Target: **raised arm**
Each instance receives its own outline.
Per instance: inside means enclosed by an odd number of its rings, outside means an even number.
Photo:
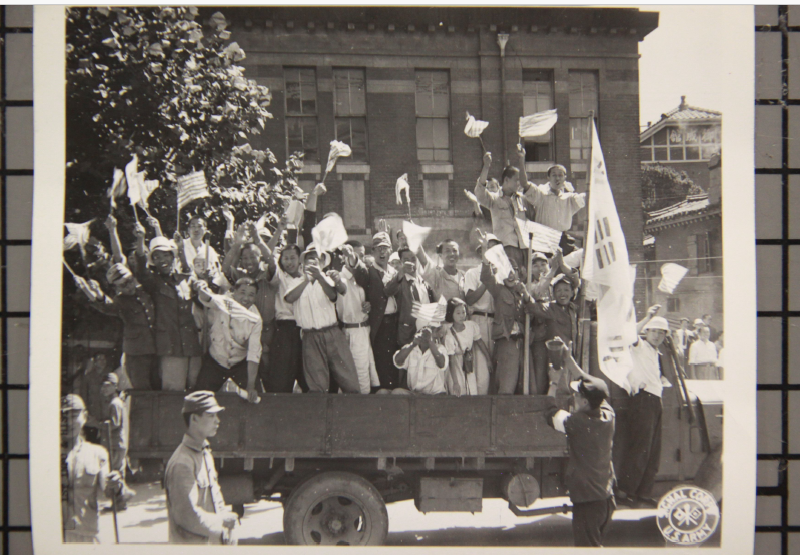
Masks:
[[[657,304],[650,307],[647,312],[644,318],[638,322],[636,328],[637,334],[641,334],[644,327],[653,317],[657,314],[661,307],[661,305]]]
[[[229,207],[223,205],[222,210],[223,216],[226,221],[226,229],[223,242],[223,249],[226,257],[231,248],[235,230],[235,218]]]
[[[483,165],[481,173],[478,178],[474,192],[477,200],[481,205],[491,208],[491,197],[486,189],[486,182],[488,178],[488,175],[492,160],[491,153],[487,151],[483,157]]]
[[[164,236],[161,228],[160,223],[157,219],[151,216],[148,216],[147,221],[148,225],[150,225],[153,229],[156,237]]]
[[[527,179],[527,174],[525,164],[526,152],[524,148],[521,143],[517,144],[518,162],[517,166],[519,171],[519,181],[520,187],[524,194],[527,190],[531,186]]]
[[[125,263],[125,258],[123,254],[121,244],[117,230],[117,220],[110,213],[105,222],[105,225],[109,232],[112,253],[114,262],[117,263]]]
[[[176,230],[173,236],[173,242],[176,244],[178,252],[178,258],[181,268],[180,272],[192,272],[193,268],[190,267],[187,261],[185,254],[185,248],[183,238],[179,231]]]

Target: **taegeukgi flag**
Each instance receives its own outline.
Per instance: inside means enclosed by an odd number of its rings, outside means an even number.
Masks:
[[[599,367],[608,378],[621,387],[630,391],[627,376],[632,367],[629,347],[637,341],[636,320],[633,302],[633,291],[635,272],[630,266],[626,244],[610,185],[599,139],[593,121],[592,126],[592,139],[586,255],[582,269],[582,278],[593,283],[599,290],[597,305],[598,332],[597,336]]]

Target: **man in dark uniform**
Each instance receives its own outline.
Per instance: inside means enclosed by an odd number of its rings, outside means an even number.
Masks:
[[[225,409],[217,403],[213,392],[207,391],[197,391],[185,396],[182,412],[187,429],[182,441],[169,460],[165,471],[164,484],[166,490],[170,543],[225,544],[235,544],[232,533],[239,517],[225,506],[209,445],[208,438],[216,435],[219,425],[218,413]]]
[[[604,533],[611,521],[615,506],[613,487],[615,479],[612,461],[612,444],[614,435],[615,413],[606,400],[608,396],[608,388],[604,381],[584,374],[567,350],[565,354],[565,368],[558,371],[551,369],[549,373],[550,381],[548,396],[554,397],[567,372],[579,380],[570,383],[573,399],[572,412],[560,410],[552,400],[546,414],[548,423],[556,430],[566,434],[570,453],[566,474],[566,482],[573,507],[572,527],[575,547],[601,546]]]

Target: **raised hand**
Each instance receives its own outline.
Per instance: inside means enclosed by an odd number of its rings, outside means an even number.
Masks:
[[[476,231],[479,241],[485,255],[488,248],[489,239],[487,234],[481,229],[477,227]]]
[[[314,188],[313,193],[318,196],[322,196],[327,193],[327,189],[324,183],[317,183]]]
[[[341,246],[341,250],[347,261],[350,266],[354,266],[356,263],[356,256],[353,247],[346,244]]]
[[[526,151],[524,147],[521,143],[517,143],[517,151],[520,158],[524,159],[525,155],[526,155]]]
[[[647,316],[651,318],[657,315],[658,311],[662,308],[660,304],[658,304],[651,306],[647,311]]]
[[[258,232],[258,229],[255,222],[249,221],[245,224],[245,228],[249,236],[250,240],[256,242],[260,240],[260,236]]]
[[[234,244],[238,245],[242,245],[246,242],[247,230],[245,224],[240,224],[237,228],[234,235]]]
[[[484,153],[483,158],[483,163],[485,167],[487,167],[491,165],[492,161],[492,157],[491,152],[488,151]]]
[[[138,238],[144,238],[146,235],[146,231],[144,227],[141,223],[137,222],[134,225],[133,234]]]
[[[224,218],[229,225],[233,223],[234,221],[234,216],[231,210],[228,206],[223,206],[221,210]]]

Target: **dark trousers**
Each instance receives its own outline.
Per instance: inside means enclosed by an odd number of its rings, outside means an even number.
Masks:
[[[217,362],[210,354],[205,354],[195,388],[197,390],[203,390],[215,392],[219,390],[227,379],[230,378],[241,388],[246,389],[248,380],[247,369],[247,359],[235,364],[229,369],[224,367]]]
[[[389,389],[393,389],[400,386],[399,379],[399,370],[394,366],[393,357],[399,347],[397,342],[398,320],[398,315],[396,314],[384,315],[382,319],[372,342],[372,347],[378,376],[381,388]]]
[[[531,385],[535,388],[534,392],[539,395],[546,395],[549,388],[548,364],[549,362],[547,349],[545,340],[537,341],[533,341],[531,350],[533,365],[533,374],[534,378]]]
[[[588,502],[573,503],[573,510],[572,525],[575,547],[601,547],[604,534],[611,520],[615,507],[614,497],[609,497],[608,499]]]
[[[138,390],[149,390],[160,389],[160,379],[157,383],[153,383],[158,374],[157,359],[155,354],[145,355],[135,355],[125,354],[125,366],[133,389]]]
[[[613,443],[613,460],[619,489],[629,496],[649,497],[654,484],[659,465],[661,450],[662,406],[661,397],[642,391],[628,399],[628,404],[617,413],[615,433]]]
[[[270,350],[269,367],[265,387],[267,392],[278,393],[291,393],[296,380],[304,393],[308,389],[303,373],[303,361],[301,331],[294,320],[277,320],[275,324],[275,330]]]

